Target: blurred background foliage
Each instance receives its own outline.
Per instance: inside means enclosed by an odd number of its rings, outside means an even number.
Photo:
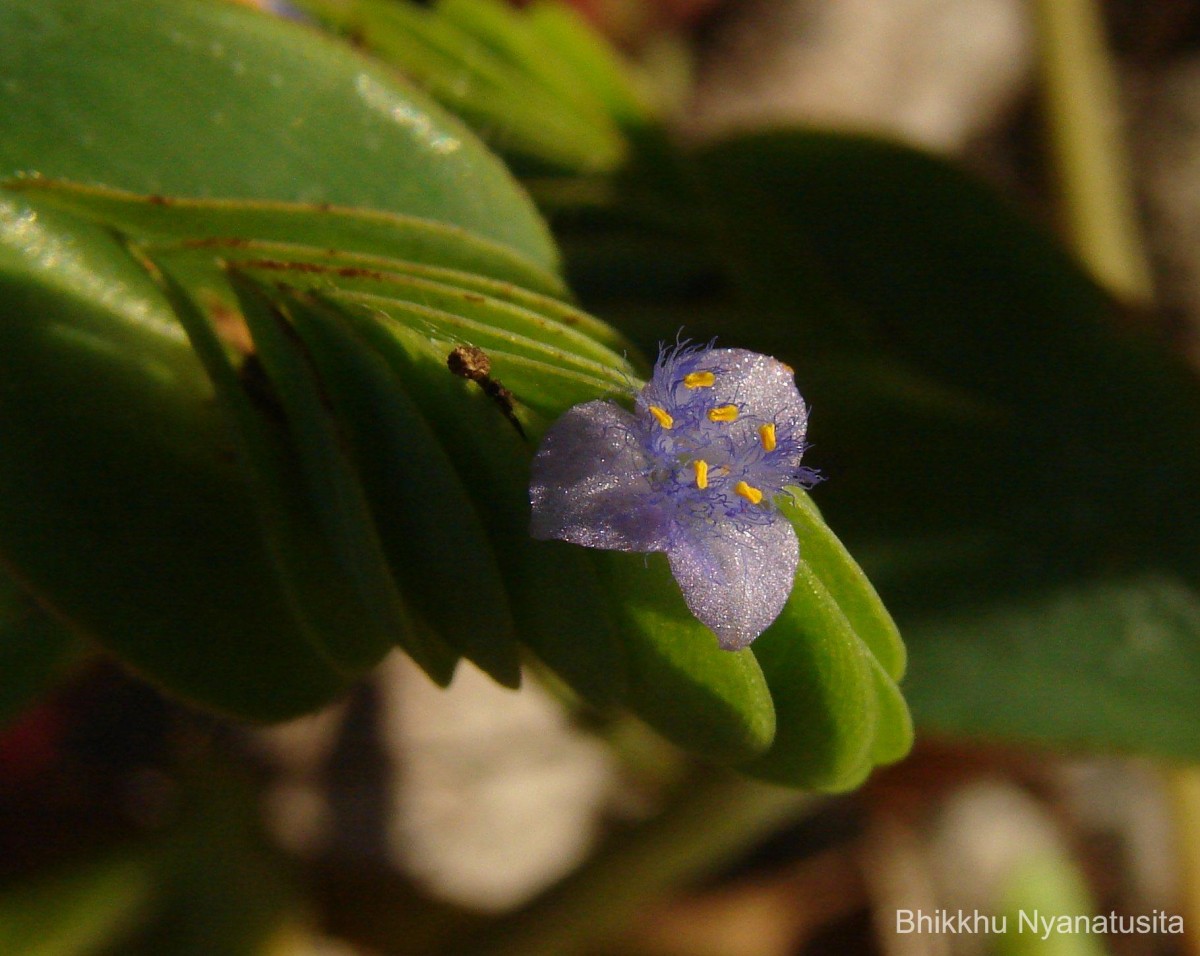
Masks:
[[[1099,761],[1047,762],[1038,752],[1121,754],[1188,763],[1198,756],[1200,410],[1189,287],[1187,193],[1154,192],[1126,168],[1116,79],[1144,76],[1143,96],[1192,50],[1200,11],[1172,2],[1135,28],[1119,3],[1107,12],[1121,60],[1111,60],[1100,8],[1085,2],[915,4],[950,40],[922,74],[923,31],[863,4],[701,3],[307,0],[283,11],[302,27],[219,2],[12,3],[0,16],[10,55],[3,72],[3,405],[1,713],[6,860],[0,952],[320,953],[313,928],[383,952],[899,953],[895,909],[958,905],[1193,912],[1196,789],[1190,772]],[[687,614],[663,566],[528,541],[524,505],[527,446],[481,392],[443,366],[454,342],[482,344],[533,438],[565,407],[634,382],[679,330],[787,360],[813,410],[811,463],[831,479],[793,511],[809,577],[751,654],[723,655]],[[280,720],[340,697],[396,643],[438,685],[464,656],[500,684],[550,689],[549,711],[588,727],[592,739],[542,727],[564,779],[605,781],[574,793],[573,841],[519,892],[454,891],[450,852],[423,844],[421,799],[452,806],[459,827],[489,819],[463,738],[488,736],[479,724],[421,736],[436,710],[426,680],[391,663],[346,704],[283,731],[252,732],[167,701],[96,658],[93,641],[173,696],[242,717]],[[796,787],[845,791],[911,746],[907,700],[924,747],[849,802],[820,801],[692,764],[625,712],[697,756]],[[663,890],[739,858],[738,869],[616,943],[605,943]],[[818,48],[847,61],[823,91],[787,92],[821,74]],[[571,869],[559,885],[497,919],[469,911],[508,906]],[[1159,936],[1120,952],[1187,952],[1185,941]],[[1139,229],[1157,199],[1168,211],[1148,244]],[[618,832],[582,863],[601,816]],[[476,687],[486,727],[507,706]],[[1082,952],[1108,952],[1112,940],[1058,940]],[[952,94],[965,74],[984,103]],[[462,669],[444,699],[471,693]],[[773,832],[765,860],[744,853]]]

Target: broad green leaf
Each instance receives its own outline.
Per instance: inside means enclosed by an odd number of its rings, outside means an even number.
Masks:
[[[23,173],[95,183],[142,193],[333,204],[392,212],[460,227],[515,251],[547,271],[556,269],[556,254],[545,227],[503,167],[465,127],[387,69],[317,32],[231,3],[208,0],[126,0],[120,3],[79,4],[76,0],[12,0],[0,7],[0,33],[5,39],[5,56],[0,68],[0,126],[7,131],[0,145],[0,177]]]
[[[108,233],[57,212],[0,196],[0,372],[6,384],[0,399],[0,428],[5,436],[0,462],[0,552],[33,595],[75,631],[92,636],[134,669],[179,695],[245,716],[282,718],[316,707],[338,692],[343,682],[295,628],[262,543],[248,488],[230,452],[229,436],[214,404],[212,385],[153,281]]]
[[[775,735],[776,715],[772,694],[752,651],[728,652],[720,649],[715,636],[689,612],[663,554],[636,555],[599,551],[592,556],[614,600],[614,610],[622,623],[629,678],[628,704],[635,713],[670,740],[710,760],[726,763],[741,763],[765,751]]]
[[[1200,575],[1200,513],[1193,500],[1200,481],[1200,388],[1173,348],[1127,326],[1098,289],[1055,243],[1010,204],[951,165],[911,149],[863,137],[792,130],[744,136],[702,148],[691,157],[698,200],[709,216],[710,263],[728,262],[709,282],[725,295],[705,310],[668,291],[669,310],[638,309],[640,341],[672,333],[684,314],[692,336],[740,335],[740,344],[776,352],[796,366],[801,389],[813,407],[810,461],[829,477],[817,492],[824,513],[860,556],[909,640],[915,716],[936,729],[1200,757],[1200,744],[1181,690],[1200,664],[1193,600]],[[1164,599],[1156,580],[1173,581],[1172,613],[1149,613],[1171,653],[1144,657],[1134,682],[1108,666],[1115,637],[1097,624],[1120,605],[1158,607]],[[1123,707],[1098,706],[1106,695]]]
[[[1195,719],[1196,688],[1200,685],[1200,600],[1194,588],[1167,574],[1150,573],[1070,582],[1054,582],[967,607],[951,607],[914,618],[905,628],[915,657],[906,690],[922,726],[944,733],[954,732],[1062,746],[1154,753],[1190,761],[1200,752],[1200,732]]]
[[[0,733],[4,726],[87,655],[87,647],[61,623],[54,620],[24,592],[10,574],[0,571],[0,675]]]
[[[245,715],[277,718],[313,708],[337,692],[343,683],[294,620],[259,530],[261,514],[213,401],[214,389],[162,295],[108,233],[57,213],[46,203],[70,190],[41,188],[38,200],[4,200],[6,305],[4,355],[18,366],[1,413],[5,416],[3,549],[42,601],[151,679],[191,699]],[[249,204],[201,203],[184,229],[165,236],[239,238],[248,205],[259,236],[428,258],[456,267],[559,295],[549,235],[509,176],[458,122],[358,55],[302,29],[224,3],[144,1],[84,8],[61,2],[8,4],[0,13],[6,44],[0,117],[11,133],[0,146],[2,173],[75,178],[98,186],[73,192],[107,209],[77,201],[73,211],[148,239],[162,220],[187,219],[173,204],[113,194],[108,186],[160,195],[249,199]],[[325,209],[312,203],[373,207],[377,212]]]

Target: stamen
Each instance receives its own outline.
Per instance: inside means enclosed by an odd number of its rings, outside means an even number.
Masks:
[[[658,423],[664,430],[669,430],[673,427],[674,421],[673,417],[663,408],[656,406],[649,406],[648,410]]]
[[[758,431],[763,448],[767,452],[773,451],[777,446],[775,425],[768,423],[759,427]]]
[[[703,371],[690,373],[684,376],[683,383],[688,389],[694,389],[712,387],[715,381],[715,376],[713,372],[709,371]]]
[[[741,481],[734,487],[734,492],[748,501],[752,504],[756,505],[760,503],[764,497],[762,491],[750,485],[746,481]]]
[[[698,459],[693,462],[693,467],[695,474],[695,478],[697,487],[702,490],[706,489],[708,485],[708,475],[709,467],[707,462],[701,459]]]
[[[788,364],[778,360],[775,361],[779,361],[779,363],[786,372],[794,375],[795,371],[794,368],[789,365]]]
[[[709,420],[715,422],[733,422],[737,420],[738,416],[738,409],[736,405],[731,404],[712,408],[706,413]]]

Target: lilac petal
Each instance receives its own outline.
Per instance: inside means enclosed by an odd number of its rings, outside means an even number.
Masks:
[[[532,509],[531,535],[539,539],[559,539],[588,547],[637,552],[661,551],[666,548],[670,519],[652,490],[648,476],[650,467],[640,443],[634,415],[608,401],[592,401],[570,408],[547,432],[533,462],[530,489]]]
[[[773,622],[784,606],[792,589],[799,556],[796,535],[789,521],[777,514],[772,521],[741,528],[730,525],[721,528],[719,533],[698,534],[675,542],[668,555],[672,572],[680,586],[688,607],[699,620],[714,631],[722,649],[739,650],[747,646]]]
[[[807,422],[807,408],[795,384],[793,371],[783,363],[769,356],[741,349],[713,349],[706,357],[706,361],[700,364],[716,370],[714,383],[704,396],[710,405],[737,404],[752,411],[760,419],[791,422],[797,438],[803,439]]]

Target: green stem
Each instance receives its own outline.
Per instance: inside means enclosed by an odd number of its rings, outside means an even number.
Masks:
[[[1049,145],[1060,183],[1068,236],[1084,263],[1110,292],[1131,305],[1148,304],[1154,295],[1151,272],[1142,244],[1125,151],[1117,85],[1107,51],[1102,18],[1096,0],[1033,0],[1039,44]]]
[[[597,942],[621,930],[650,901],[680,883],[709,873],[783,823],[809,813],[819,799],[796,791],[754,782],[727,772],[713,771],[658,816],[610,841],[587,864],[523,908],[487,924],[479,936],[452,941],[442,952],[456,956],[568,956],[594,947]]]

